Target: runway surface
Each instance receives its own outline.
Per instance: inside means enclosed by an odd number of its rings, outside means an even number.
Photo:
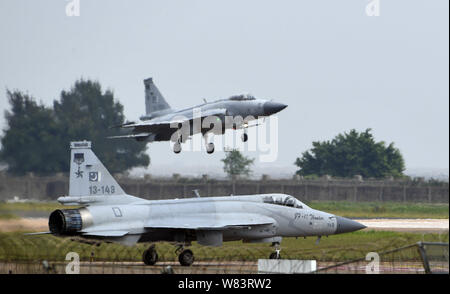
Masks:
[[[359,220],[355,220],[368,227],[367,229],[391,231],[418,232],[432,232],[449,231],[449,219],[361,219]]]

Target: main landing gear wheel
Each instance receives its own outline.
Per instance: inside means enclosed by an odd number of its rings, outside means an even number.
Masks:
[[[154,265],[158,260],[158,255],[155,249],[155,246],[153,245],[148,248],[148,249],[144,251],[143,256],[143,261],[145,265]]]
[[[182,251],[179,256],[179,261],[182,266],[189,266],[193,264],[194,260],[194,255],[192,251],[188,249]]]
[[[176,154],[180,153],[182,149],[181,144],[182,143],[177,142],[175,144],[174,142],[173,149],[174,153]]]
[[[212,143],[208,143],[206,146],[206,150],[208,154],[212,154],[213,153],[215,148],[214,143],[210,142]]]
[[[242,143],[243,142],[247,142],[248,140],[248,134],[247,133],[243,133],[241,136]]]

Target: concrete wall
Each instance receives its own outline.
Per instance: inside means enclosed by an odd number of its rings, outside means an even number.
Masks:
[[[303,179],[291,180],[271,180],[267,179],[259,181],[242,180],[232,181],[223,181],[203,179],[185,179],[181,178],[169,179],[134,179],[117,176],[118,182],[128,194],[148,199],[161,199],[195,197],[192,190],[198,189],[201,196],[224,196],[232,194],[237,195],[264,193],[284,193],[289,194],[303,201],[319,200],[328,201],[385,201],[408,202],[437,203],[449,203],[449,188],[448,184],[436,186],[423,182],[399,181],[388,180],[384,181],[362,181],[358,179],[342,180],[327,179],[319,180],[307,180]],[[15,196],[22,198],[46,200],[53,200],[68,193],[68,177],[64,175],[49,177],[37,177],[30,175],[22,177],[12,177],[0,172],[0,201],[11,199]]]

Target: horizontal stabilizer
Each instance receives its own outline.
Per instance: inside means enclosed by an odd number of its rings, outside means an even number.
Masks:
[[[142,138],[147,137],[151,135],[151,133],[138,133],[136,134],[122,135],[116,136],[112,136],[106,137],[109,139],[127,138]]]
[[[51,232],[36,232],[32,233],[26,233],[23,235],[38,235],[51,234]]]
[[[96,196],[95,195],[91,196],[81,196],[83,197],[68,196],[60,197],[56,200],[60,203],[64,205],[83,205],[85,206],[97,204],[128,204],[134,202],[140,201],[142,199],[129,195],[115,195],[115,197],[111,197],[108,195],[100,195]]]
[[[76,197],[67,196],[63,197],[60,197],[56,200],[60,203],[64,205],[84,205],[91,204],[99,201],[96,199],[94,199],[90,197]]]

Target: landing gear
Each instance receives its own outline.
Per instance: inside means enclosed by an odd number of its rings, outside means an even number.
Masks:
[[[276,242],[275,242],[271,245],[275,247],[275,252],[272,252],[269,257],[269,259],[281,259],[281,255],[280,253],[281,249],[280,247],[280,243]]]
[[[188,249],[184,249],[184,245],[179,245],[175,252],[177,253],[181,251],[181,252],[178,257],[179,262],[181,266],[191,266],[194,262],[194,255],[192,251]],[[155,248],[155,246],[153,243],[148,249],[143,252],[143,254],[142,258],[145,265],[155,265],[158,260],[158,255]]]
[[[242,143],[243,142],[247,142],[248,140],[248,134],[244,132],[241,136]]]
[[[173,150],[175,154],[176,154],[180,153],[182,149],[181,144],[182,142],[183,144],[186,140],[184,139],[186,138],[185,135],[182,134],[180,130],[178,130],[176,140],[173,146]]]
[[[155,248],[155,245],[151,245],[148,249],[144,251],[143,256],[143,261],[145,265],[154,265],[158,260],[158,255]]]
[[[174,153],[176,154],[180,153],[182,149],[181,144],[180,142],[176,142],[175,144],[174,142],[173,149]]]
[[[208,154],[212,154],[214,152],[215,148],[215,146],[213,142],[208,143],[209,139],[208,141],[208,133],[204,133],[206,134],[203,134],[203,136],[205,143],[206,150]]]
[[[188,249],[184,250],[179,254],[179,261],[182,266],[189,266],[193,264],[194,260],[194,255],[192,251]]]
[[[180,263],[181,266],[189,266],[193,264],[194,260],[194,255],[192,251],[188,249],[184,249],[184,244],[179,244],[176,250],[175,249],[175,253],[181,252],[179,255],[178,259]]]
[[[214,143],[210,142],[212,143],[208,143],[206,146],[206,150],[208,154],[212,154],[213,153],[215,148]]]

